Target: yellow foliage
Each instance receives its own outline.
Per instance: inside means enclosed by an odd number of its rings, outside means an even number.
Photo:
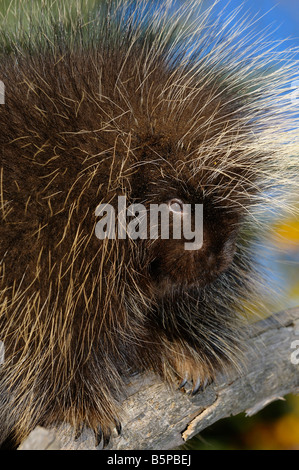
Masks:
[[[282,221],[282,222],[274,227],[275,233],[275,241],[278,246],[285,248],[299,247],[299,218],[293,218],[291,219]]]
[[[254,426],[251,430],[245,437],[246,447],[251,449],[260,450],[290,450],[295,449],[299,450],[299,413],[293,412],[295,413],[289,413],[283,416],[274,422],[261,422]],[[299,399],[298,401],[298,410],[299,408]]]

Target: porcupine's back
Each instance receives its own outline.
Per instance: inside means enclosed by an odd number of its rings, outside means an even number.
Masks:
[[[6,86],[6,104],[0,108],[1,176],[1,261],[0,324],[6,359],[2,372],[2,436],[14,430],[20,440],[36,424],[67,420],[78,428],[82,422],[97,430],[99,424],[106,434],[113,423],[117,423],[117,398],[121,396],[125,374],[151,368],[168,380],[179,378],[210,380],[218,369],[227,363],[238,365],[238,321],[233,312],[248,293],[252,267],[247,248],[238,236],[239,228],[253,220],[248,215],[254,206],[263,202],[265,191],[288,179],[292,104],[281,92],[293,74],[291,62],[283,72],[269,72],[270,53],[258,61],[234,39],[215,37],[216,31],[204,14],[196,24],[192,22],[192,12],[172,16],[170,3],[155,16],[142,1],[128,2],[117,1],[109,12],[103,10],[93,21],[54,22],[53,33],[46,12],[41,26],[31,31],[31,37],[7,38],[1,57],[1,78]],[[160,203],[175,199],[204,205],[204,244],[200,253],[184,253],[181,241],[160,241],[98,240],[95,235],[95,208],[102,202],[116,206],[119,195],[126,195],[129,202]]]

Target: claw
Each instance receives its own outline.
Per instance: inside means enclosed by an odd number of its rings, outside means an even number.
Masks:
[[[106,435],[104,432],[103,437],[103,449],[107,447],[110,441],[111,434],[109,431]]]
[[[196,382],[193,388],[191,395],[194,396],[199,390],[201,385],[201,381],[200,377],[199,377]]]
[[[187,383],[187,379],[184,379],[180,384],[178,388],[178,390],[182,389],[186,384]]]
[[[204,391],[208,385],[209,385],[210,381],[207,377],[204,381],[203,386],[202,387]]]
[[[76,426],[75,432],[75,436],[74,439],[77,440],[79,439],[83,431],[84,426],[83,423],[80,423],[80,424]]]
[[[186,384],[188,380],[188,378],[187,374],[186,374],[184,379],[183,379],[179,385],[178,390],[182,389]]]
[[[97,447],[101,444],[103,436],[102,430],[100,426],[99,426],[97,430],[98,431],[94,431],[95,437],[95,446]]]
[[[100,446],[101,443],[102,445],[102,449],[106,448],[108,445],[110,441],[111,437],[111,430],[107,430],[103,431],[102,427],[98,425],[98,429],[94,430],[95,440],[95,445],[96,447]],[[121,423],[117,420],[115,418],[115,427],[118,434],[119,436],[121,432]]]
[[[118,436],[121,434],[122,430],[122,426],[120,421],[116,420],[115,423],[115,425]]]

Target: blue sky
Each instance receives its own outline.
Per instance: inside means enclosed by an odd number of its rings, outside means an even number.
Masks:
[[[278,40],[290,38],[290,41],[287,42],[288,47],[299,47],[299,0],[247,0],[243,2],[238,0],[231,0],[229,3],[225,0],[220,0],[219,4],[216,8],[221,9],[228,3],[227,12],[239,7],[243,3],[244,5],[244,11],[248,11],[252,16],[257,15],[262,17],[258,23],[258,27],[262,29],[271,25],[271,29],[273,32],[272,37],[274,40]],[[211,1],[207,0],[206,5],[211,4]]]
[[[278,31],[274,34],[279,38],[285,38],[291,36],[295,38],[295,42],[299,45],[298,35],[299,37],[299,4],[298,0],[251,0],[246,2],[246,8],[247,8],[255,13],[260,11],[262,13],[268,12],[266,16],[261,21],[266,26],[272,23],[279,27]],[[231,0],[231,5],[239,6],[240,1]]]

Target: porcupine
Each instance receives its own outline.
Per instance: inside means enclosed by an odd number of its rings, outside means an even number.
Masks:
[[[219,371],[240,367],[243,347],[243,319],[237,313],[255,290],[255,261],[244,233],[269,204],[282,206],[282,182],[290,183],[291,139],[295,121],[294,106],[284,92],[295,73],[291,53],[272,54],[271,46],[264,48],[262,38],[247,29],[248,38],[227,20],[224,25],[205,9],[193,17],[201,2],[192,1],[179,6],[172,0],[157,8],[151,2],[118,0],[90,9],[67,13],[66,2],[42,6],[43,15],[26,30],[13,33],[1,30],[1,78],[6,86],[5,104],[0,107],[1,175],[0,330],[5,349],[5,360],[1,367],[0,393],[1,441],[12,435],[18,443],[38,424],[50,426],[67,421],[78,431],[85,424],[107,443],[111,430],[121,419],[119,401],[130,374],[151,370],[170,384],[193,383],[193,394],[208,384]],[[203,247],[194,251],[184,250],[183,239],[161,240],[97,239],[95,210],[100,203],[109,203],[116,207],[119,195],[125,195],[129,203],[158,204],[175,202],[179,212],[183,203],[203,205]],[[274,188],[280,196],[270,198]]]

